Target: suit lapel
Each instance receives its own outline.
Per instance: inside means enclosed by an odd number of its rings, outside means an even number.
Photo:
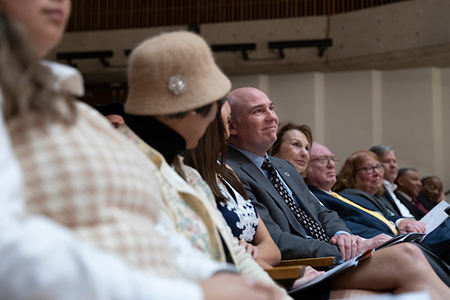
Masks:
[[[287,205],[281,197],[273,185],[269,180],[256,165],[243,154],[237,150],[232,147],[228,147],[228,151],[227,155],[231,160],[240,165],[241,170],[253,179],[255,183],[265,190],[270,196],[278,205],[282,210],[291,225],[298,233],[304,237],[306,237],[306,233],[304,228],[296,218]],[[280,170],[278,165],[275,166],[280,174],[284,173]],[[282,175],[284,181],[287,177]],[[314,217],[315,221],[318,219]],[[290,184],[286,182],[288,185]]]

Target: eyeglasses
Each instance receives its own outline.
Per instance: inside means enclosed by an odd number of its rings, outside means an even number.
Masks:
[[[315,159],[311,159],[310,162],[313,161],[317,161],[319,165],[326,166],[331,161],[333,161],[336,166],[339,162],[339,159],[337,157],[331,156],[322,156],[320,157]]]
[[[382,173],[384,169],[384,166],[382,164],[378,164],[375,166],[370,166],[370,165],[356,170],[356,172],[360,171],[361,170],[366,170],[364,171],[368,174],[373,174],[377,169],[378,173]]]

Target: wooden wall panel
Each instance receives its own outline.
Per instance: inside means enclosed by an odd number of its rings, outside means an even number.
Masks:
[[[301,17],[338,14],[372,7],[411,0],[95,0],[72,0],[73,4],[72,16],[69,23],[68,31],[102,30],[159,26],[184,25],[195,23],[199,24],[206,23],[229,22],[264,19]]]

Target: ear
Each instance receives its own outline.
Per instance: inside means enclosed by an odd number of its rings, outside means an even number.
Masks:
[[[235,121],[232,119],[230,119],[228,123],[228,127],[229,129],[230,135],[236,136],[237,134],[237,130],[235,125]]]
[[[404,184],[404,177],[400,177],[397,179],[397,183],[399,186],[403,186]]]

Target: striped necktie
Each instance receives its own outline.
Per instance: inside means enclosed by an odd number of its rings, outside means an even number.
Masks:
[[[398,235],[398,230],[392,225],[390,221],[385,218],[381,213],[367,209],[353,202],[334,192],[330,192],[330,195],[342,201],[359,209],[373,216],[381,221],[387,225],[395,235]]]

